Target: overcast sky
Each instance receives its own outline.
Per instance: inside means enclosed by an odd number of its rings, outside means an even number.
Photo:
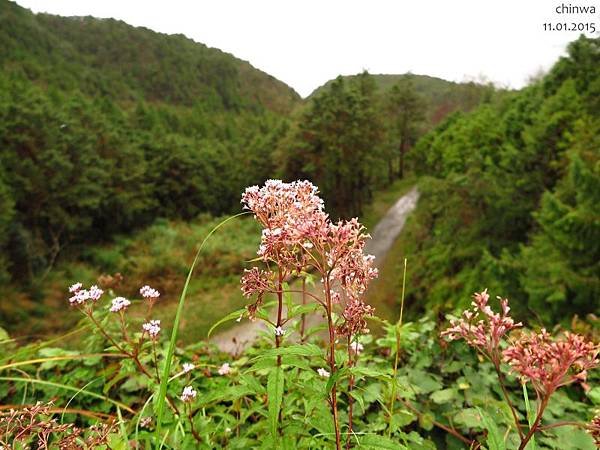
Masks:
[[[600,11],[600,0],[559,1],[549,0],[273,0],[167,0],[17,0],[18,4],[34,11],[65,15],[87,15],[116,18],[136,26],[144,26],[163,33],[182,33],[199,42],[226,51],[285,82],[305,96],[328,80],[340,74],[354,74],[366,69],[371,73],[413,73],[430,75],[456,81],[484,77],[499,84],[516,88],[522,87],[530,76],[547,69],[563,54],[566,44],[578,36],[576,32],[543,31],[543,23],[582,21],[596,23],[596,28],[600,29],[599,15],[558,15],[554,9],[562,4],[593,5]]]

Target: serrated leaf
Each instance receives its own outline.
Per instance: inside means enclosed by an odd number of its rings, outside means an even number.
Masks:
[[[438,391],[433,392],[430,397],[436,404],[440,404],[447,403],[457,398],[457,390],[453,388],[449,388]]]
[[[289,292],[290,288],[287,282],[283,282],[285,283],[282,283],[283,297],[286,307],[288,311],[291,311],[293,307],[293,301],[291,292]]]
[[[479,411],[475,408],[465,408],[460,411],[454,415],[454,420],[455,422],[468,428],[481,428],[483,424]]]
[[[360,448],[367,449],[372,449],[399,450],[408,449],[404,445],[397,441],[383,436],[377,435],[365,435],[359,439],[360,444]]]
[[[432,414],[430,413],[426,413],[419,416],[419,423],[420,427],[428,431],[429,431],[433,428],[434,424],[434,418]]]
[[[596,405],[600,405],[600,386],[596,386],[589,390],[586,394],[589,399]]]
[[[326,394],[329,395],[329,394],[333,388],[334,384],[338,382],[340,380],[349,375],[349,372],[347,368],[341,368],[343,369],[338,369],[334,374],[330,375],[327,382],[325,390]]]
[[[247,309],[244,308],[237,310],[227,315],[215,323],[209,330],[206,337],[210,337],[212,333],[216,328],[222,324],[231,320],[237,319],[243,315]]]
[[[274,348],[263,351],[263,352],[255,357],[252,361],[256,361],[260,359],[275,356],[281,355],[306,356],[308,357],[313,356],[320,356],[323,354],[323,350],[315,344],[296,344],[286,347]]]
[[[500,432],[494,420],[486,413],[479,408],[476,408],[481,418],[484,427],[487,431],[487,435],[486,442],[488,446],[488,450],[506,450],[506,446],[504,441],[503,436]]]
[[[269,374],[267,382],[268,408],[268,414],[271,433],[274,440],[276,439],[278,434],[279,414],[281,407],[283,397],[284,381],[283,369],[279,366],[275,366]]]
[[[391,421],[391,428],[392,432],[396,432],[399,429],[411,423],[416,420],[417,420],[417,416],[413,413],[404,409],[393,414]]]

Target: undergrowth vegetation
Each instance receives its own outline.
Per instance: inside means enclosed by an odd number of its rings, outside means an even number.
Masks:
[[[53,448],[66,441],[73,448],[313,448],[432,449],[439,448],[536,449],[592,449],[600,437],[594,405],[600,405],[600,388],[596,386],[598,359],[597,333],[588,325],[574,323],[574,332],[527,331],[511,317],[507,299],[492,304],[486,291],[475,295],[471,308],[459,316],[438,322],[429,316],[411,322],[378,320],[364,300],[365,287],[377,274],[372,258],[362,252],[367,235],[356,220],[331,222],[313,186],[307,182],[283,183],[270,180],[263,188],[249,188],[242,199],[263,228],[255,266],[244,271],[242,293],[253,300],[247,307],[227,315],[223,320],[262,320],[268,328],[257,343],[236,357],[221,353],[204,341],[178,348],[178,323],[187,313],[186,291],[211,237],[240,217],[232,217],[212,228],[201,244],[182,291],[173,328],[169,330],[155,315],[164,295],[146,284],[134,295],[122,296],[119,277],[103,277],[97,285],[73,284],[64,300],[85,317],[70,334],[78,337],[70,347],[60,346],[61,338],[21,347],[5,335],[0,348],[0,399],[5,406],[0,419],[0,442],[7,448]],[[314,326],[306,327],[310,313],[323,318]],[[384,332],[374,336],[368,328],[377,321]],[[466,344],[448,344],[448,340],[464,340]],[[318,290],[305,289],[314,282]]]

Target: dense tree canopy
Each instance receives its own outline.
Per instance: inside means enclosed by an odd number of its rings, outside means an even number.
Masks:
[[[455,114],[421,140],[409,155],[416,170],[427,177],[422,184],[423,204],[406,240],[416,274],[410,289],[415,305],[422,307],[443,307],[451,297],[468,299],[469,293],[487,286],[522,301],[514,306],[530,312],[531,319],[548,323],[565,318],[574,313],[598,312],[600,269],[598,264],[599,184],[598,160],[600,147],[597,137],[600,121],[597,106],[597,89],[600,72],[598,61],[600,40],[582,37],[570,45],[568,55],[560,60],[547,76],[520,92],[511,94],[502,101],[483,105],[470,114]]]

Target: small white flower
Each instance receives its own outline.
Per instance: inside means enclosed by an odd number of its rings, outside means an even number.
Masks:
[[[279,326],[275,328],[275,336],[282,337],[285,333],[284,329],[280,326]]]
[[[328,378],[330,375],[330,373],[326,370],[322,368],[318,368],[320,369],[317,369],[317,373],[322,377]]]
[[[147,285],[145,285],[139,291],[142,296],[147,299],[155,299],[159,297],[160,295],[159,291],[156,290]]]
[[[112,304],[110,308],[111,313],[112,312],[118,312],[127,308],[131,303],[129,300],[123,297],[117,297],[112,300]]]
[[[185,363],[182,365],[183,371],[184,373],[188,373],[192,371],[195,367],[195,365],[191,363]]]
[[[351,351],[358,355],[364,350],[364,346],[361,343],[354,341],[350,344]]]
[[[225,427],[225,433],[231,433],[232,429],[231,431],[231,428],[227,427],[226,429]]]
[[[90,287],[89,292],[89,298],[94,301],[98,301],[101,297],[103,294],[105,292],[96,285],[94,285]]]
[[[148,416],[143,418],[142,418],[140,422],[140,426],[143,428],[148,428],[150,425],[152,421],[152,417]]]
[[[76,305],[74,304],[80,305],[84,303],[91,298],[88,290],[82,289],[76,291],[74,295],[69,299],[69,301],[71,305]]]
[[[160,325],[160,320],[151,320],[151,321],[143,324],[142,326],[143,330],[149,334],[152,339],[154,339],[157,337],[161,330]]]
[[[182,395],[181,393],[180,399],[184,402],[190,402],[196,398],[197,392],[190,386],[186,386],[183,390]]]
[[[74,284],[69,287],[69,291],[70,293],[74,293],[78,291],[82,288],[82,283],[79,282]]]
[[[219,375],[227,375],[231,372],[231,368],[229,363],[224,363],[218,370]]]

